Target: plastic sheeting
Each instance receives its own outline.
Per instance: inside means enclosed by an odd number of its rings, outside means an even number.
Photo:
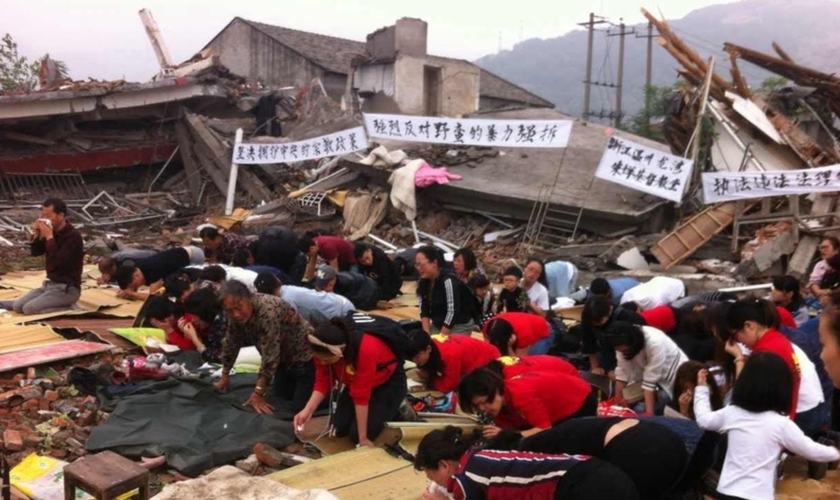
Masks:
[[[261,415],[241,406],[252,392],[256,379],[256,375],[238,375],[231,378],[229,391],[225,394],[218,394],[209,381],[172,379],[143,386],[119,399],[113,414],[101,425],[94,428],[86,444],[87,451],[96,452],[108,449],[129,457],[165,455],[168,465],[188,476],[193,477],[210,468],[247,457],[256,442],[262,442],[277,448],[283,448],[295,441],[291,420],[295,412],[268,392],[265,399],[275,408],[275,415]]]

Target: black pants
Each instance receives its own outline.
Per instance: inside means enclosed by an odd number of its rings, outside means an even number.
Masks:
[[[383,429],[386,422],[395,420],[399,413],[399,409],[407,393],[407,386],[405,372],[399,365],[389,380],[379,386],[373,388],[368,406],[367,438],[372,441],[376,439]],[[359,439],[355,411],[355,406],[346,387],[339,396],[333,422],[337,437],[349,436],[354,443],[358,443]]]
[[[598,400],[596,392],[591,389],[589,394],[584,401],[582,405],[577,411],[562,422],[572,419],[575,419],[585,417],[596,417],[598,408]],[[556,422],[555,425],[561,422]]]
[[[615,466],[603,460],[593,457],[574,466],[558,481],[554,496],[554,500],[594,500],[598,499],[621,500],[648,500],[648,498],[641,496],[632,481],[625,473]]]
[[[278,366],[273,379],[274,392],[277,397],[285,401],[291,402],[293,412],[298,412],[304,408],[313,390],[315,378],[315,367],[313,361],[308,361]]]
[[[625,430],[615,437],[604,447],[604,440],[610,428],[622,419],[583,418],[567,420],[520,443],[520,450],[547,453],[561,453],[587,455],[599,458],[617,467],[631,479],[643,499],[650,500],[661,498],[678,484],[687,465],[689,457],[682,439],[671,430],[652,422],[639,421],[636,425]]]

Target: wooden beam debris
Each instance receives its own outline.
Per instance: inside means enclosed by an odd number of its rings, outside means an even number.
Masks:
[[[226,147],[200,116],[190,113],[186,113],[185,118],[196,145],[203,168],[210,174],[212,179],[223,195],[227,195],[227,180],[230,174],[231,166],[232,151]],[[273,193],[251,172],[244,168],[238,171],[238,183],[257,201],[269,201],[274,199]]]

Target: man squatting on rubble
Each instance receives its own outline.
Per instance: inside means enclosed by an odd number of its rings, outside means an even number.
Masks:
[[[47,277],[41,286],[12,301],[5,301],[0,303],[4,309],[11,309],[20,314],[32,315],[69,309],[79,300],[81,289],[81,279],[83,267],[84,251],[83,239],[79,231],[66,220],[67,208],[65,201],[55,198],[50,198],[43,202],[41,209],[41,216],[32,223],[33,237],[30,246],[32,256],[45,255]]]

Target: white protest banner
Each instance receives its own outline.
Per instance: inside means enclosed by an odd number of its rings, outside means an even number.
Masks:
[[[465,119],[400,115],[372,114],[365,114],[364,119],[369,137],[373,138],[444,144],[505,147],[562,148],[567,146],[573,123],[569,120],[508,120],[486,119]]]
[[[233,150],[233,163],[240,164],[264,164],[294,162],[347,154],[368,148],[368,142],[363,126],[353,128],[326,135],[300,141],[280,143],[235,143]]]
[[[829,166],[800,170],[790,170],[766,172],[720,172],[702,173],[704,203],[709,204],[741,199],[747,199],[771,196],[779,196],[840,191],[840,165]]]
[[[689,181],[693,163],[689,160],[647,147],[614,135],[610,138],[595,175],[596,177],[679,203],[681,201],[685,185]]]

